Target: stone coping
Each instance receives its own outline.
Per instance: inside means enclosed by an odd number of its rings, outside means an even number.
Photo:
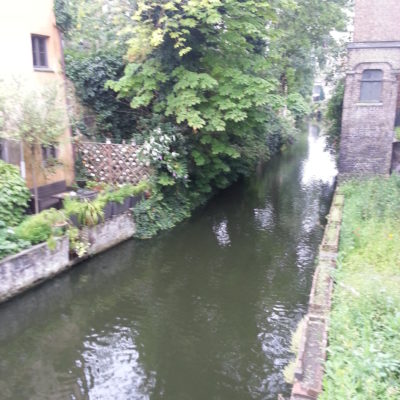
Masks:
[[[366,49],[387,48],[400,48],[400,41],[371,41],[367,42],[356,42],[348,43],[347,48],[351,50],[354,49]]]

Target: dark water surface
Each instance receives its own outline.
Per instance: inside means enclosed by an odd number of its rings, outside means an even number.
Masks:
[[[305,312],[314,268],[314,259],[323,231],[324,218],[328,211],[336,171],[332,158],[324,149],[324,141],[312,127],[289,151],[271,161],[250,179],[235,185],[218,196],[192,218],[175,229],[148,241],[129,241],[77,267],[71,271],[7,303],[0,306],[0,399],[52,399],[116,399],[215,400],[276,399],[278,393],[287,394],[290,388],[283,382],[282,369],[291,357],[289,352],[291,332]]]

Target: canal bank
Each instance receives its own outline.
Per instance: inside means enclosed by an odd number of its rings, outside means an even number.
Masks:
[[[223,192],[186,222],[154,239],[144,242],[128,241],[82,264],[73,270],[7,303],[0,306],[0,391],[4,399],[82,398],[155,399],[276,399],[278,393],[290,394],[290,386],[284,382],[282,370],[292,356],[289,350],[291,332],[306,312],[316,257],[332,195],[335,172],[334,163],[316,129],[311,129],[289,150],[259,169],[255,175]]]
[[[344,203],[344,196],[337,187],[334,195],[318,256],[312,284],[307,315],[302,319],[292,339],[292,345],[296,353],[296,359],[286,367],[286,378],[293,383],[290,400],[317,400],[322,392],[325,363],[327,354],[329,322],[334,284],[334,272],[337,266],[340,236]]]
[[[340,185],[345,198],[340,245],[337,269],[334,274],[335,286],[330,321],[328,354],[321,400],[340,399],[344,398],[370,400],[380,399],[389,400],[400,398],[400,312],[400,219],[400,177],[396,175],[387,178],[382,177],[369,180],[360,180]]]

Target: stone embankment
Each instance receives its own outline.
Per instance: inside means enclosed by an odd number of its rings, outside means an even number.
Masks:
[[[330,308],[333,289],[333,282],[332,273],[336,266],[336,260],[338,252],[340,232],[344,202],[344,196],[336,190],[330,212],[328,217],[328,221],[325,231],[318,258],[318,262],[314,276],[309,303],[308,313],[305,318],[304,327],[301,336],[299,351],[297,356],[291,400],[316,400],[322,391],[322,384],[326,354]]]
[[[72,257],[68,238],[64,237],[57,239],[55,248],[51,249],[44,243],[34,246],[17,254],[8,257],[0,261],[0,303],[18,294],[47,280],[79,263],[88,257],[95,255],[116,245],[130,238],[135,234],[136,228],[131,211],[106,220],[102,223],[93,227],[87,227],[83,228],[90,244],[86,256],[80,258]]]

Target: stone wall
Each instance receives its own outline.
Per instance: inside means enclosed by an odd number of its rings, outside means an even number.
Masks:
[[[130,213],[126,213],[114,217],[111,219],[107,220],[103,223],[90,228],[85,228],[87,233],[90,244],[91,244],[88,250],[88,255],[94,255],[114,246],[119,243],[132,237],[136,230],[135,224],[131,214]]]
[[[55,250],[50,250],[46,243],[40,244],[17,254],[6,258],[0,262],[0,302],[4,301],[60,273],[66,269],[88,258],[112,247],[130,238],[134,235],[136,227],[130,212],[119,215],[107,220],[103,223],[89,228],[84,228],[84,232],[90,243],[88,253],[85,257],[70,259],[70,250],[68,238],[64,237],[57,240]]]
[[[69,242],[67,238],[62,238],[56,241],[56,246],[54,250],[50,250],[46,243],[40,244],[12,256],[8,257],[0,262],[0,302],[5,300],[51,277],[67,268],[69,264]]]

